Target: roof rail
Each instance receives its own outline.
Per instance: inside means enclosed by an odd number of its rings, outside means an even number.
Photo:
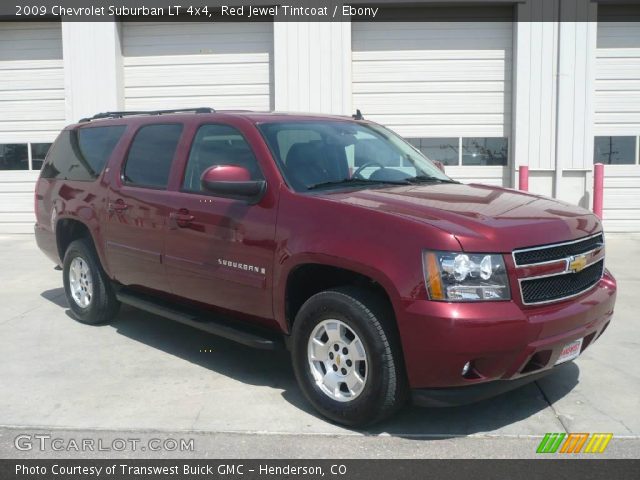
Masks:
[[[199,107],[197,108],[171,109],[164,110],[144,111],[116,111],[99,113],[91,117],[83,118],[79,120],[79,123],[89,122],[93,120],[113,118],[122,118],[126,116],[145,115],[159,115],[177,113],[215,113],[215,109],[208,107]]]

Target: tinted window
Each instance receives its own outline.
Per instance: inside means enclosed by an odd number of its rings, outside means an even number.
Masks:
[[[201,176],[206,169],[216,165],[233,165],[245,167],[250,172],[252,180],[257,180],[263,178],[256,159],[249,145],[239,131],[232,127],[224,125],[203,125],[199,129],[193,142],[183,182],[183,189],[190,191],[202,191],[200,180]]]
[[[594,153],[594,163],[613,164],[636,164],[636,137],[632,136],[595,136]]]
[[[54,178],[83,181],[90,181],[95,179],[102,171],[115,146],[125,130],[126,126],[111,126],[107,127],[96,127],[73,130],[65,130],[60,135],[49,151],[46,162],[42,169],[41,176],[45,178]],[[32,145],[32,152],[35,169],[36,154],[41,156],[46,144],[34,154]]]
[[[482,137],[478,138],[462,138],[462,165],[474,166],[507,165],[508,161],[508,143],[506,138],[501,138]]]
[[[412,138],[407,140],[417,148],[428,158],[433,161],[439,161],[444,165],[459,165],[459,140],[456,136],[449,138]]]
[[[0,144],[0,170],[29,170],[28,159],[28,149],[27,144]]]
[[[124,171],[124,180],[128,183],[143,186],[163,188],[167,186],[171,165],[183,128],[181,124],[172,124],[168,125],[150,125],[142,128],[137,132],[130,149]]]
[[[355,188],[381,188],[385,186],[438,179],[448,182],[448,177],[404,140],[389,130],[374,124],[361,124],[357,122],[328,120],[322,121],[279,122],[258,124],[259,128],[266,140],[284,176],[291,187],[299,192],[327,188],[339,188],[347,186]]]
[[[47,154],[52,144],[50,143],[31,143],[32,157],[32,170],[40,170]]]
[[[79,130],[79,146],[83,156],[94,172],[101,172],[110,156],[125,130],[127,126],[108,126],[106,127],[99,127],[87,128]]]

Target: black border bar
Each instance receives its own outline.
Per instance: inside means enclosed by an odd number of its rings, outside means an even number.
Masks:
[[[0,478],[7,480],[55,479],[154,480],[173,478],[182,480],[222,478],[250,480],[259,479],[277,480],[294,478],[340,480],[404,479],[509,480],[523,478],[530,480],[578,479],[583,480],[612,479],[620,480],[635,479],[640,468],[640,460],[555,460],[477,460],[353,460],[214,460],[210,459],[194,460],[112,460],[0,460]],[[55,474],[63,470],[65,475]]]
[[[295,0],[55,0],[16,0],[12,2],[0,1],[0,21],[124,21],[129,20],[159,22],[187,21],[204,22],[254,22],[289,21],[414,22],[466,21],[470,22],[525,21],[640,21],[640,2],[636,0],[558,0],[554,2],[543,2],[539,0]],[[181,4],[179,10],[174,9],[176,4]]]

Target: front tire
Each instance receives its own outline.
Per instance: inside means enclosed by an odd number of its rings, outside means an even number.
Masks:
[[[83,323],[95,325],[106,323],[112,320],[118,312],[120,304],[116,298],[108,278],[102,268],[92,243],[87,239],[80,239],[72,242],[67,249],[63,260],[63,282],[68,304],[76,319]]]
[[[337,423],[357,427],[367,426],[387,418],[403,405],[407,397],[407,388],[400,344],[391,309],[377,294],[355,287],[342,287],[318,293],[307,300],[298,312],[293,327],[292,357],[294,370],[298,383],[309,402],[324,416]]]

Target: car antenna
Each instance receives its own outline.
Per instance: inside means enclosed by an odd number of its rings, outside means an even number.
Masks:
[[[364,118],[360,110],[361,109],[357,109],[355,114],[353,115],[352,116],[353,119],[358,120],[363,120]]]

